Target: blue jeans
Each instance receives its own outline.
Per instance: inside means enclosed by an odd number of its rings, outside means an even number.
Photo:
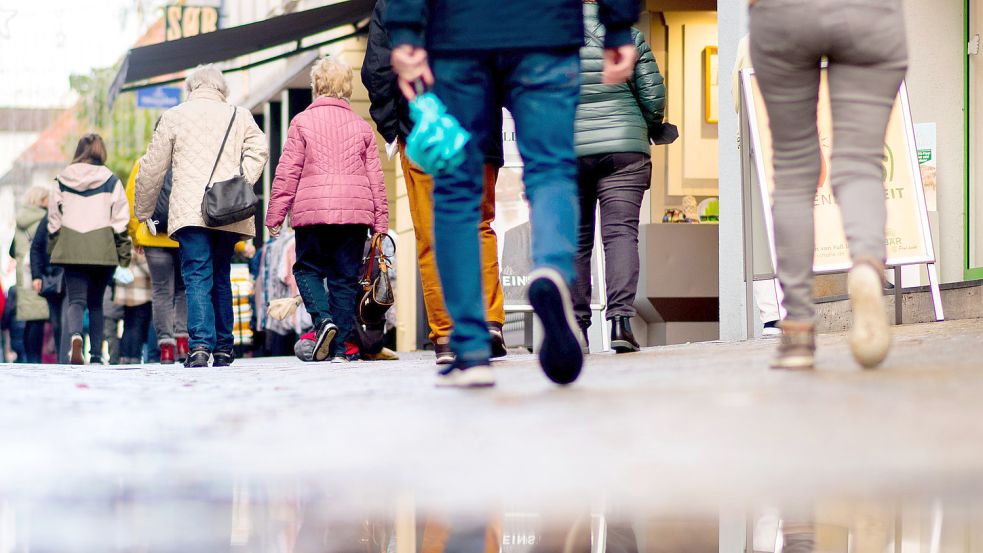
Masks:
[[[230,274],[230,265],[235,245],[240,239],[239,235],[217,230],[198,227],[185,227],[178,231],[176,236],[171,235],[179,242],[182,274],[187,289],[189,348],[204,347],[211,351],[232,351],[234,346],[232,296]]]
[[[574,151],[574,119],[580,91],[580,61],[578,51],[564,52],[482,52],[450,56],[435,55],[432,64],[436,79],[435,92],[472,137],[467,146],[466,161],[453,173],[435,178],[434,199],[435,252],[446,304],[455,326],[451,338],[451,349],[462,362],[482,362],[490,358],[489,337],[484,309],[478,230],[483,189],[484,146],[502,131],[491,123],[499,119],[493,114],[502,107],[509,109],[516,123],[518,147],[524,163],[524,184],[531,208],[533,262],[537,267],[548,266],[557,270],[571,283],[574,277],[573,260],[576,251],[578,219],[577,163]]]

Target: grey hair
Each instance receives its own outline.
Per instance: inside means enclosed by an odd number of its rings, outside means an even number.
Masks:
[[[224,96],[228,96],[228,87],[225,79],[221,71],[211,64],[197,66],[186,79],[185,83],[188,94],[200,88],[210,88],[218,91]]]

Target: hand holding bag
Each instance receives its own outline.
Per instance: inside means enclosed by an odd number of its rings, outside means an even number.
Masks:
[[[359,322],[369,326],[377,326],[385,323],[385,314],[394,303],[394,295],[389,276],[390,259],[385,254],[382,246],[385,239],[393,240],[387,234],[375,233],[372,238],[368,255],[365,260],[365,275],[361,283],[363,287],[363,293],[360,298],[357,313]]]
[[[39,295],[48,299],[57,300],[64,294],[64,269],[59,266],[49,266],[48,271],[40,277],[42,282]]]
[[[234,106],[230,122],[208,181],[201,207],[203,219],[208,227],[220,227],[243,221],[255,215],[258,199],[253,189],[253,185],[246,180],[242,174],[241,159],[240,160],[239,174],[230,179],[214,183],[212,181],[234,123],[237,110]]]

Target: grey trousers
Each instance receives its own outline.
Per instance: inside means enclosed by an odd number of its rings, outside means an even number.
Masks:
[[[885,260],[886,207],[883,182],[884,136],[894,101],[907,69],[907,49],[901,0],[757,0],[750,12],[750,41],[751,59],[769,115],[774,147],[775,188],[773,202],[778,276],[785,293],[784,304],[790,320],[809,321],[814,317],[812,290],[814,247],[814,200],[821,171],[821,155],[816,122],[821,60],[825,55],[829,61],[828,74],[833,122],[831,184],[841,212],[852,259]]]
[[[145,251],[151,278],[153,305],[153,323],[159,344],[173,342],[177,336],[188,337],[187,322],[187,304],[185,287],[181,272],[181,267],[178,248],[146,247]]]
[[[578,162],[578,181],[581,215],[575,264],[575,280],[572,290],[572,299],[578,324],[585,328],[590,325],[591,313],[590,302],[592,291],[591,268],[595,234],[595,207],[600,205],[601,234],[606,260],[605,282],[607,290],[607,319],[617,316],[633,317],[636,313],[633,303],[636,295],[639,271],[638,232],[640,209],[644,194],[650,185],[652,166],[650,158],[647,154],[627,152],[579,157]]]

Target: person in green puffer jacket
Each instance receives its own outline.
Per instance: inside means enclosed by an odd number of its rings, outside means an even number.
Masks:
[[[638,236],[639,214],[644,193],[649,188],[652,168],[650,157],[650,142],[663,143],[667,134],[663,128],[666,97],[666,88],[657,63],[641,32],[632,27],[631,35],[639,53],[632,79],[621,85],[602,84],[603,50],[605,30],[599,19],[599,7],[594,0],[584,0],[585,45],[581,50],[581,95],[576,117],[575,134],[581,214],[577,253],[575,261],[576,279],[572,292],[575,312],[586,343],[587,330],[591,323],[591,262],[595,233],[595,208],[600,203],[601,233],[606,256],[607,318],[612,323],[611,338],[612,348],[619,353],[638,351],[639,347],[631,332],[630,319],[637,314],[633,306],[639,273]]]
[[[16,301],[16,320],[25,322],[24,343],[26,358],[18,361],[29,363],[41,363],[43,344],[44,324],[49,316],[47,300],[37,294],[32,282],[30,253],[32,240],[39,229],[39,224],[45,215],[48,202],[48,192],[44,188],[32,186],[28,188],[23,197],[23,206],[16,213],[16,231],[11,250],[11,257],[15,258],[17,266],[16,277],[17,294]]]

